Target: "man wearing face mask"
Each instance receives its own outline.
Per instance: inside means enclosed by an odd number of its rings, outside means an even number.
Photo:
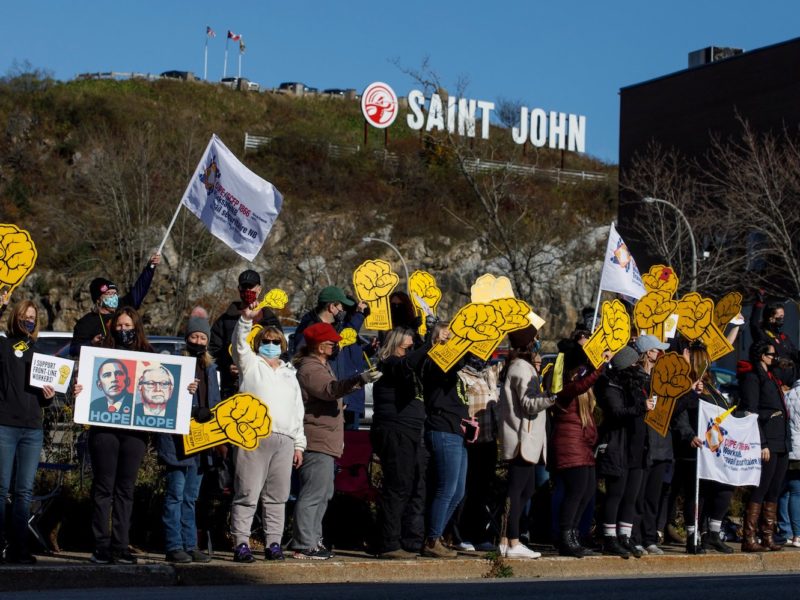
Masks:
[[[261,279],[258,272],[248,269],[240,274],[238,280],[238,288],[240,300],[232,302],[224,313],[213,324],[208,350],[215,359],[220,377],[220,387],[223,400],[238,392],[238,369],[234,363],[229,349],[235,327],[239,319],[242,310],[258,300],[262,293]],[[276,327],[282,331],[282,327],[279,319],[271,310],[264,308],[261,312],[261,318],[257,324],[263,327],[271,326]]]
[[[80,356],[80,347],[87,345],[100,345],[108,333],[108,322],[117,308],[123,306],[130,306],[138,310],[148,292],[154,276],[156,266],[160,263],[161,255],[156,252],[150,259],[130,291],[124,297],[119,297],[117,285],[109,280],[101,277],[95,278],[90,284],[89,289],[93,308],[76,322],[73,332],[73,336],[70,348],[70,354],[73,358]]]
[[[328,286],[320,291],[316,307],[303,316],[291,341],[289,352],[290,356],[296,355],[306,343],[302,332],[308,327],[316,323],[329,323],[340,334],[346,329],[352,329],[357,336],[368,313],[367,305],[346,295],[342,289],[336,286]],[[337,344],[334,348],[329,363],[337,378],[342,380],[354,377],[368,368],[364,359],[364,350],[357,340],[352,344],[341,346]],[[357,429],[365,409],[365,391],[360,388],[344,396],[345,430]]]
[[[773,345],[776,353],[776,359],[771,369],[772,374],[779,379],[782,384],[788,388],[792,386],[800,374],[800,356],[794,343],[784,330],[785,309],[782,303],[778,302],[766,303],[764,290],[759,290],[750,320],[751,334],[754,343],[764,341]]]

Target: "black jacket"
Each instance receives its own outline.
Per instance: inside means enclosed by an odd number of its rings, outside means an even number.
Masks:
[[[412,351],[403,358],[393,356],[379,363],[377,368],[384,374],[373,386],[374,415],[372,428],[400,430],[410,434],[418,439],[423,429],[426,418],[426,414],[421,380],[418,373],[421,364],[430,348],[429,343]]]
[[[760,366],[753,366],[741,360],[737,368],[739,384],[740,398],[739,408],[745,412],[757,414],[762,447],[778,453],[788,452],[790,448],[790,442],[789,423],[781,389],[776,380]]]
[[[697,460],[697,449],[691,446],[692,440],[698,436],[697,427],[699,404],[701,400],[717,406],[725,410],[730,408],[729,403],[719,391],[713,388],[705,387],[703,393],[699,394],[692,390],[677,399],[676,405],[671,422],[676,458],[680,460]]]
[[[13,336],[15,337],[0,337],[0,425],[15,427],[36,428],[42,428],[42,407],[48,405],[52,400],[45,400],[42,389],[29,386],[29,381],[32,358],[36,344],[26,337]]]
[[[649,378],[641,368],[635,366],[621,371],[609,371],[598,379],[595,389],[598,406],[603,410],[603,420],[599,430],[599,442],[596,467],[599,474],[614,477],[622,475],[626,469],[646,466],[645,450],[646,428],[643,417],[646,411],[646,403],[649,393]]]
[[[788,368],[775,367],[773,373],[784,385],[791,387],[800,374],[800,353],[790,337],[784,331],[776,331],[763,328],[761,324],[764,305],[763,303],[756,303],[753,308],[750,320],[750,329],[753,342],[766,341],[773,345],[778,359],[791,360],[792,366]]]
[[[241,301],[231,303],[226,311],[212,325],[208,351],[214,358],[220,378],[220,386],[223,399],[236,392],[238,385],[238,378],[231,374],[230,370],[233,360],[230,350],[233,331],[241,315],[242,305]],[[262,312],[262,319],[257,323],[263,327],[272,326],[283,331],[280,321],[271,310],[264,308]]]
[[[422,364],[422,379],[426,413],[425,430],[451,433],[463,436],[463,432],[461,428],[461,419],[469,419],[468,401],[464,384],[458,376],[458,372],[465,364],[463,360],[444,373],[429,357]]]

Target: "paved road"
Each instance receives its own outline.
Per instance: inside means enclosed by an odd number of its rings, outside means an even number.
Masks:
[[[793,598],[800,584],[800,575],[758,575],[754,576],[609,579],[554,581],[501,580],[457,583],[273,585],[267,586],[187,586],[163,588],[113,588],[34,592],[14,592],[2,594],[3,600],[40,600],[56,598],[60,600],[162,600],[200,600],[208,598],[218,600],[263,600],[268,597],[283,600],[401,600],[431,598],[438,600],[476,600],[500,598],[534,598],[538,600],[600,600],[686,600],[692,598],[721,598],[725,600],[769,598]]]

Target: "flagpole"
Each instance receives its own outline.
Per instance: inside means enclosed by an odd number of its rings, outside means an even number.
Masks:
[[[698,543],[699,523],[699,485],[700,481],[699,474],[699,463],[700,457],[699,455],[702,448],[696,448],[697,453],[695,462],[696,466],[695,473],[694,524],[693,544],[696,548]],[[698,400],[698,407],[697,430],[698,437],[701,430],[701,425],[702,411],[699,404],[703,400]]]
[[[208,53],[208,34],[206,34],[206,37],[204,47],[204,81],[207,81],[207,67],[208,57],[207,59]]]
[[[228,49],[229,37],[226,37],[226,42],[224,54],[224,62],[223,79],[225,79],[227,75],[227,67]]]
[[[592,332],[596,327],[598,314],[600,306],[600,302],[602,294],[603,277],[604,267],[601,270],[601,276],[597,296],[592,324]],[[612,233],[614,223],[613,220],[611,226],[609,230],[609,241],[610,241]],[[608,251],[604,249],[603,261],[605,261],[605,252]],[[609,242],[607,240],[606,249]]]
[[[241,68],[242,58],[242,54],[241,50],[240,50],[238,58],[238,70],[237,79],[241,79]]]
[[[161,254],[163,248],[167,240],[176,221],[183,203],[183,199],[181,199],[174,214],[165,234],[158,249],[157,253]]]

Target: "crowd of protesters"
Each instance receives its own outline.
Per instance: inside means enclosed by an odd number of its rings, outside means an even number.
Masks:
[[[558,343],[561,369],[543,363],[539,331],[532,325],[509,334],[509,355],[496,365],[469,354],[445,372],[429,356],[430,349],[449,340],[449,323],[428,316],[424,329],[407,294],[395,291],[390,300],[394,329],[374,340],[340,344],[345,328],[359,332],[370,309],[333,285],[320,290],[315,308],[304,315],[291,341],[286,339],[277,315],[256,305],[262,291],[260,274],[248,269],[238,277],[239,298],[211,325],[204,310],[193,312],[185,326],[186,355],[198,358],[190,391],[193,419],[205,423],[218,403],[239,392],[251,394],[268,406],[272,432],[251,451],[225,446],[186,456],[180,435],[158,434],[153,439],[165,476],[163,515],[166,560],[176,563],[211,561],[200,548],[196,523],[203,476],[221,460],[227,460],[233,472],[230,530],[235,562],[254,563],[251,535],[259,504],[267,560],[301,559],[324,560],[334,555],[323,539],[323,520],[334,493],[335,464],[345,451],[345,429],[359,429],[366,385],[372,384],[374,411],[369,438],[382,474],[371,551],[381,559],[454,558],[459,551],[495,551],[508,558],[535,559],[542,554],[530,547],[532,529],[544,527],[561,555],[579,558],[600,553],[625,558],[662,554],[666,536],[685,544],[686,553],[733,552],[723,527],[736,488],[696,478],[699,439],[696,426],[700,400],[728,409],[735,401],[718,389],[705,347],[677,336],[669,343],[641,334],[594,369],[582,348],[592,333],[583,325]],[[741,551],[774,552],[786,544],[800,547],[800,389],[798,351],[783,329],[784,308],[758,298],[750,323],[753,340],[747,360],[738,362],[738,414],[757,414],[762,446],[760,484],[746,491]],[[27,380],[39,330],[39,307],[28,299],[10,307],[5,337],[0,337],[0,543],[3,561],[34,564],[26,525],[43,440],[42,410],[56,395],[52,387],[32,388]],[[141,431],[92,425],[87,439],[93,474],[91,494],[95,564],[138,562],[128,545],[136,479],[151,434]],[[94,308],[75,325],[71,354],[77,358],[83,345],[152,353],[139,312],[160,259],[154,255],[129,294],[121,298],[114,282],[100,277],[89,285]],[[656,407],[649,380],[660,354],[672,349],[688,362],[692,387],[678,400],[666,437],[645,424],[645,415]],[[101,367],[97,378],[111,412],[124,407],[131,381],[123,362],[108,360]],[[290,541],[284,546],[287,505],[295,488]],[[685,536],[673,522],[679,507],[684,512]],[[542,510],[537,490],[549,491],[550,508]],[[138,385],[174,386],[171,377]],[[735,339],[742,318],[729,327],[728,338]],[[0,310],[5,313],[10,297],[4,295]]]

